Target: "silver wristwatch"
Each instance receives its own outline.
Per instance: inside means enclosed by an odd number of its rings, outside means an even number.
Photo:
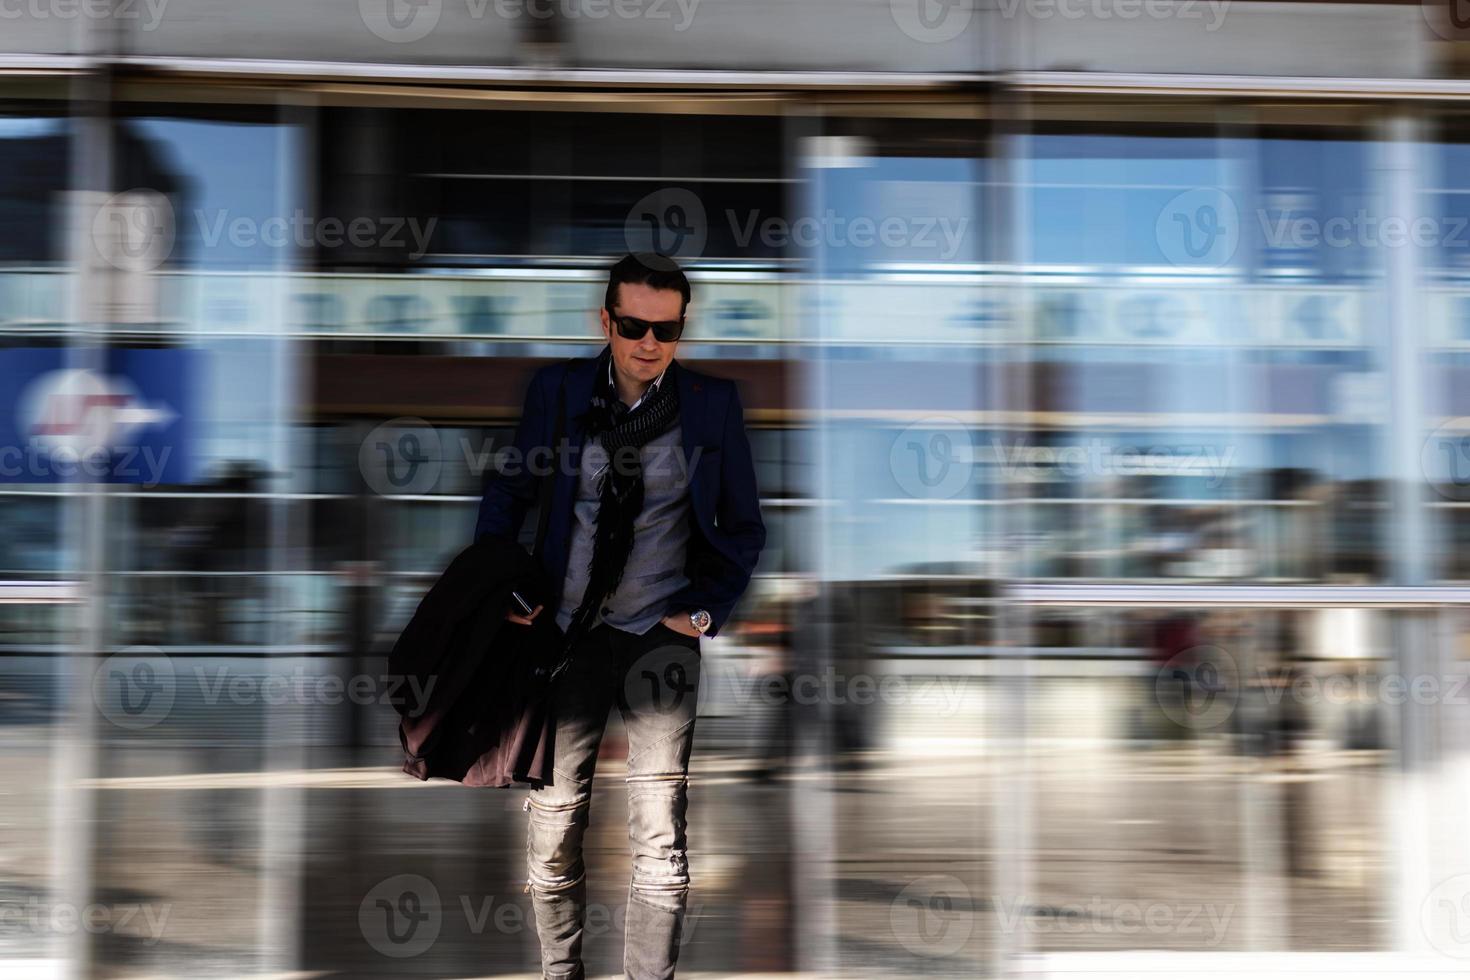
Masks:
[[[707,632],[712,624],[712,618],[709,612],[702,609],[689,613],[689,619],[692,627],[701,635]]]

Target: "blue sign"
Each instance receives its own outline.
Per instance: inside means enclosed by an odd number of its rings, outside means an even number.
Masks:
[[[197,478],[194,427],[196,400],[193,387],[202,351],[186,349],[119,349],[108,351],[105,370],[67,368],[64,350],[58,348],[0,349],[0,446],[0,483],[59,484],[74,482],[125,483],[151,486],[191,483]]]

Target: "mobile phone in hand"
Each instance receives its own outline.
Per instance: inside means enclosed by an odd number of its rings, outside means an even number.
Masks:
[[[519,606],[522,615],[529,617],[533,614],[533,608],[518,591],[513,590],[511,594],[513,601]]]

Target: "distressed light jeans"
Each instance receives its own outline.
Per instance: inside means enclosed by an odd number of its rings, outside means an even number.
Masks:
[[[625,917],[624,970],[627,980],[663,980],[674,977],[690,881],[686,853],[686,788],[700,678],[700,637],[684,635],[659,623],[640,636],[600,622],[576,644],[571,661],[552,689],[556,714],[552,783],[529,793],[528,874],[545,978],[580,980],[585,976],[581,959],[587,890],[582,841],[589,821],[592,784],[598,751],[611,707],[618,705],[627,734],[628,831],[633,863]]]

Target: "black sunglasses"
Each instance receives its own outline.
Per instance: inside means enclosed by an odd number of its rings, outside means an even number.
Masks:
[[[682,314],[679,319],[667,321],[650,321],[628,316],[622,316],[608,309],[609,317],[623,338],[636,341],[642,339],[651,326],[655,339],[662,343],[670,343],[680,339],[685,323],[685,318]]]

